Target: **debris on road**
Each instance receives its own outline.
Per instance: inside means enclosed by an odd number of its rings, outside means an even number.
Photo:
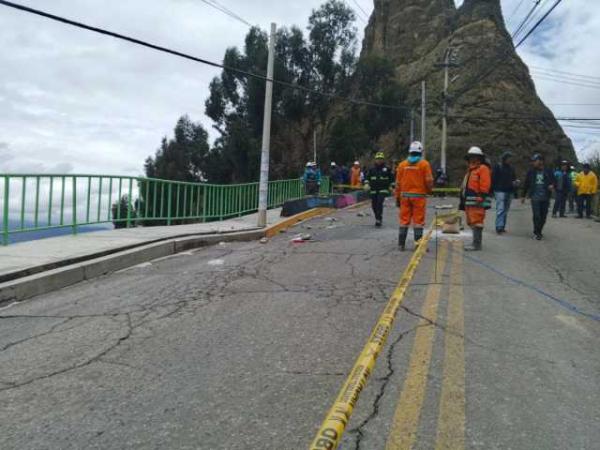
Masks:
[[[224,265],[224,260],[222,259],[215,259],[213,260],[209,260],[207,264],[211,266],[219,266]]]
[[[312,235],[308,234],[298,234],[300,235],[296,235],[291,241],[293,243],[304,243],[308,241],[312,240]]]

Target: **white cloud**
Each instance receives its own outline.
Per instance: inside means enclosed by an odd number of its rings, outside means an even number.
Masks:
[[[52,22],[45,19],[0,7],[0,109],[0,140],[7,145],[0,147],[0,171],[66,171],[131,175],[141,175],[144,159],[156,149],[163,135],[170,133],[178,117],[186,112],[210,129],[211,121],[203,115],[210,80],[220,72],[216,69]],[[132,0],[125,2],[114,0],[57,0],[50,2],[39,0],[21,0],[24,4],[213,60],[220,61],[227,46],[242,46],[247,27],[197,0]],[[600,32],[600,2],[573,0],[562,4],[553,14],[550,21],[520,52],[526,63],[580,73],[597,74],[600,68],[600,59],[595,48]],[[295,24],[304,27],[311,9],[318,7],[322,0],[307,0],[300,2],[268,0],[221,0],[224,4],[249,21],[266,29],[271,21],[287,26]],[[600,103],[600,91],[548,82],[538,79],[536,83],[539,94],[546,103]],[[570,129],[569,133],[581,153],[597,148],[600,136],[581,134],[582,130]],[[600,116],[599,107],[550,106],[557,115]],[[507,0],[502,3],[506,12],[511,13],[518,0]],[[365,10],[372,11],[372,3],[366,0],[358,0]],[[518,17],[509,22],[509,28],[518,22]]]

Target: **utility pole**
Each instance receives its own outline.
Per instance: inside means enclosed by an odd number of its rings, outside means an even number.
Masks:
[[[442,118],[441,154],[440,159],[441,168],[444,173],[446,173],[447,165],[446,148],[447,150],[447,124],[448,102],[449,72],[449,67],[459,67],[453,60],[452,61],[454,49],[450,47],[446,49],[443,64],[437,65],[444,68],[444,88],[442,96],[443,103]]]
[[[269,45],[267,76],[265,96],[263,127],[262,144],[260,174],[258,208],[258,227],[266,227],[267,223],[268,191],[269,167],[270,137],[271,129],[272,107],[273,78],[274,74],[274,54],[276,30],[276,24],[271,22],[271,31]]]
[[[415,130],[415,122],[414,109],[411,109],[410,116],[410,141],[411,143],[414,142]]]
[[[423,146],[424,151],[423,152],[423,157],[425,157],[426,149],[426,83],[424,79],[422,82],[422,93],[421,116],[421,142]]]

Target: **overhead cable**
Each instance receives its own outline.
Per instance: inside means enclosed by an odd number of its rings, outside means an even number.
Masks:
[[[411,107],[404,105],[393,105],[370,102],[342,96],[335,93],[322,92],[308,87],[275,79],[271,79],[263,75],[207,60],[203,58],[198,57],[164,47],[104,29],[92,26],[56,15],[5,0],[0,0],[0,4],[12,8],[46,18],[72,26],[108,36],[121,40],[192,61],[197,62],[217,68],[243,76],[270,82],[281,86],[354,104],[385,109],[400,110],[411,110]]]

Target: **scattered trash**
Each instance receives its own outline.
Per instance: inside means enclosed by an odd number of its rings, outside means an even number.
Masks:
[[[223,241],[222,241],[217,245],[222,246],[228,245],[227,244],[227,243]]]
[[[265,244],[269,242],[269,239],[265,237],[262,238],[258,241],[262,244]]]
[[[296,235],[291,241],[293,243],[304,243],[308,241],[312,240],[312,236],[309,234],[298,234],[300,235]]]
[[[222,259],[216,259],[212,260],[209,260],[207,264],[211,266],[220,266],[224,264],[224,260]]]

